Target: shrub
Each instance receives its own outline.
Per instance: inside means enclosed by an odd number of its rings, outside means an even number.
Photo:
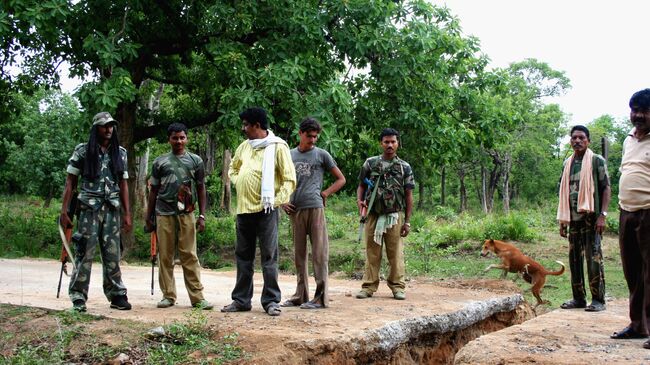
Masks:
[[[448,206],[441,206],[439,205],[434,208],[433,213],[433,214],[436,219],[440,219],[448,221],[452,221],[456,219],[458,215],[454,209]]]

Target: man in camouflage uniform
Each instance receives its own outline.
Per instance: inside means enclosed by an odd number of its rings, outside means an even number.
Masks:
[[[362,217],[367,209],[367,218],[365,227],[366,257],[366,262],[362,288],[356,297],[362,299],[371,297],[378,288],[382,250],[382,246],[386,245],[386,253],[390,266],[390,271],[387,281],[395,299],[405,300],[405,286],[404,277],[405,273],[402,237],[406,237],[410,231],[410,220],[413,204],[412,190],[415,186],[414,176],[410,165],[396,155],[399,144],[399,132],[391,128],[386,128],[381,133],[379,138],[383,151],[383,155],[368,158],[363,165],[359,177],[359,184],[357,190],[357,204]]]
[[[558,220],[560,224],[560,233],[561,237],[567,237],[567,226],[569,230],[569,255],[573,298],[560,306],[564,309],[583,308],[587,311],[601,311],[605,309],[605,289],[603,261],[601,246],[601,239],[606,223],[607,210],[611,195],[609,178],[605,159],[601,156],[593,153],[588,147],[590,143],[588,128],[578,125],[572,128],[570,134],[571,138],[570,142],[574,152],[565,162],[560,185],[560,202],[558,208]],[[593,302],[587,307],[583,269],[586,257],[589,284]],[[588,193],[593,190],[593,194]],[[581,174],[584,169],[585,173]]]
[[[103,267],[103,286],[104,294],[111,303],[110,307],[120,310],[132,309],[126,296],[127,290],[122,281],[119,264],[121,252],[120,241],[120,227],[128,232],[132,227],[127,181],[128,177],[127,166],[127,151],[119,145],[116,130],[117,123],[108,112],[101,112],[94,116],[88,143],[78,144],[69,160],[60,218],[60,224],[64,227],[73,227],[67,212],[68,206],[77,187],[79,176],[81,177],[78,199],[79,205],[77,209],[78,215],[77,232],[72,236],[76,254],[75,269],[72,274],[69,287],[69,295],[73,303],[73,309],[82,312],[86,310],[91,270],[95,249],[99,243]],[[119,216],[123,209],[123,221]]]
[[[198,155],[191,153],[184,148],[187,143],[187,127],[179,122],[168,126],[168,141],[173,151],[156,158],[153,164],[151,176],[151,188],[145,218],[147,231],[152,231],[155,227],[158,240],[159,268],[159,283],[164,298],[157,304],[157,308],[167,308],[174,305],[177,298],[175,282],[173,274],[175,253],[177,248],[183,272],[185,285],[188,292],[192,306],[204,309],[212,309],[213,305],[204,299],[200,273],[201,267],[197,255],[196,230],[203,232],[205,228],[206,191],[204,181],[205,171],[203,161]],[[184,200],[182,192],[185,185],[187,193],[194,196],[194,189],[198,198],[199,215],[197,220],[193,214],[195,202]],[[156,221],[154,224],[154,207]]]

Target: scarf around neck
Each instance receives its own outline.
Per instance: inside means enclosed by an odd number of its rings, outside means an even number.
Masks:
[[[592,150],[588,148],[582,158],[582,164],[579,177],[579,186],[577,208],[578,213],[591,213],[595,211],[594,194],[593,167],[592,162],[594,154]],[[567,161],[564,167],[561,179],[559,193],[559,200],[557,214],[557,219],[560,223],[569,224],[571,218],[569,197],[570,193],[570,185],[569,187],[571,166],[575,157],[575,152]]]
[[[248,142],[253,149],[264,149],[264,153],[262,165],[261,195],[264,212],[267,213],[274,209],[275,189],[275,160],[276,144],[281,143],[286,144],[286,142],[280,138],[275,136],[271,130],[268,130],[268,134],[265,138],[248,140]]]

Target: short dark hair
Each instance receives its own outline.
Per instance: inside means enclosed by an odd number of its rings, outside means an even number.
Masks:
[[[268,123],[267,114],[266,110],[260,107],[252,107],[248,108],[239,114],[240,119],[252,125],[259,124],[261,129],[266,130],[268,129]]]
[[[584,132],[587,137],[588,140],[590,140],[590,133],[587,127],[586,127],[582,125],[574,125],[570,131],[570,137],[573,133],[576,130]]]
[[[637,107],[635,108],[650,109],[650,87],[642,90],[635,92],[632,96],[629,102],[629,108]]]
[[[172,123],[172,124],[168,126],[167,132],[167,136],[169,137],[174,133],[181,132],[185,132],[186,136],[188,131],[187,126],[181,123]]]
[[[315,118],[311,117],[305,117],[301,122],[299,126],[300,133],[301,132],[306,132],[315,131],[319,133],[321,132],[322,128],[320,124]]]
[[[398,131],[392,128],[386,128],[384,129],[383,129],[379,136],[379,141],[381,142],[385,136],[396,136],[399,142],[399,139],[400,135]]]

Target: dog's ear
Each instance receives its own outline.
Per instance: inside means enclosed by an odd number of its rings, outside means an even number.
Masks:
[[[494,240],[492,239],[489,240],[491,244],[494,244]]]

